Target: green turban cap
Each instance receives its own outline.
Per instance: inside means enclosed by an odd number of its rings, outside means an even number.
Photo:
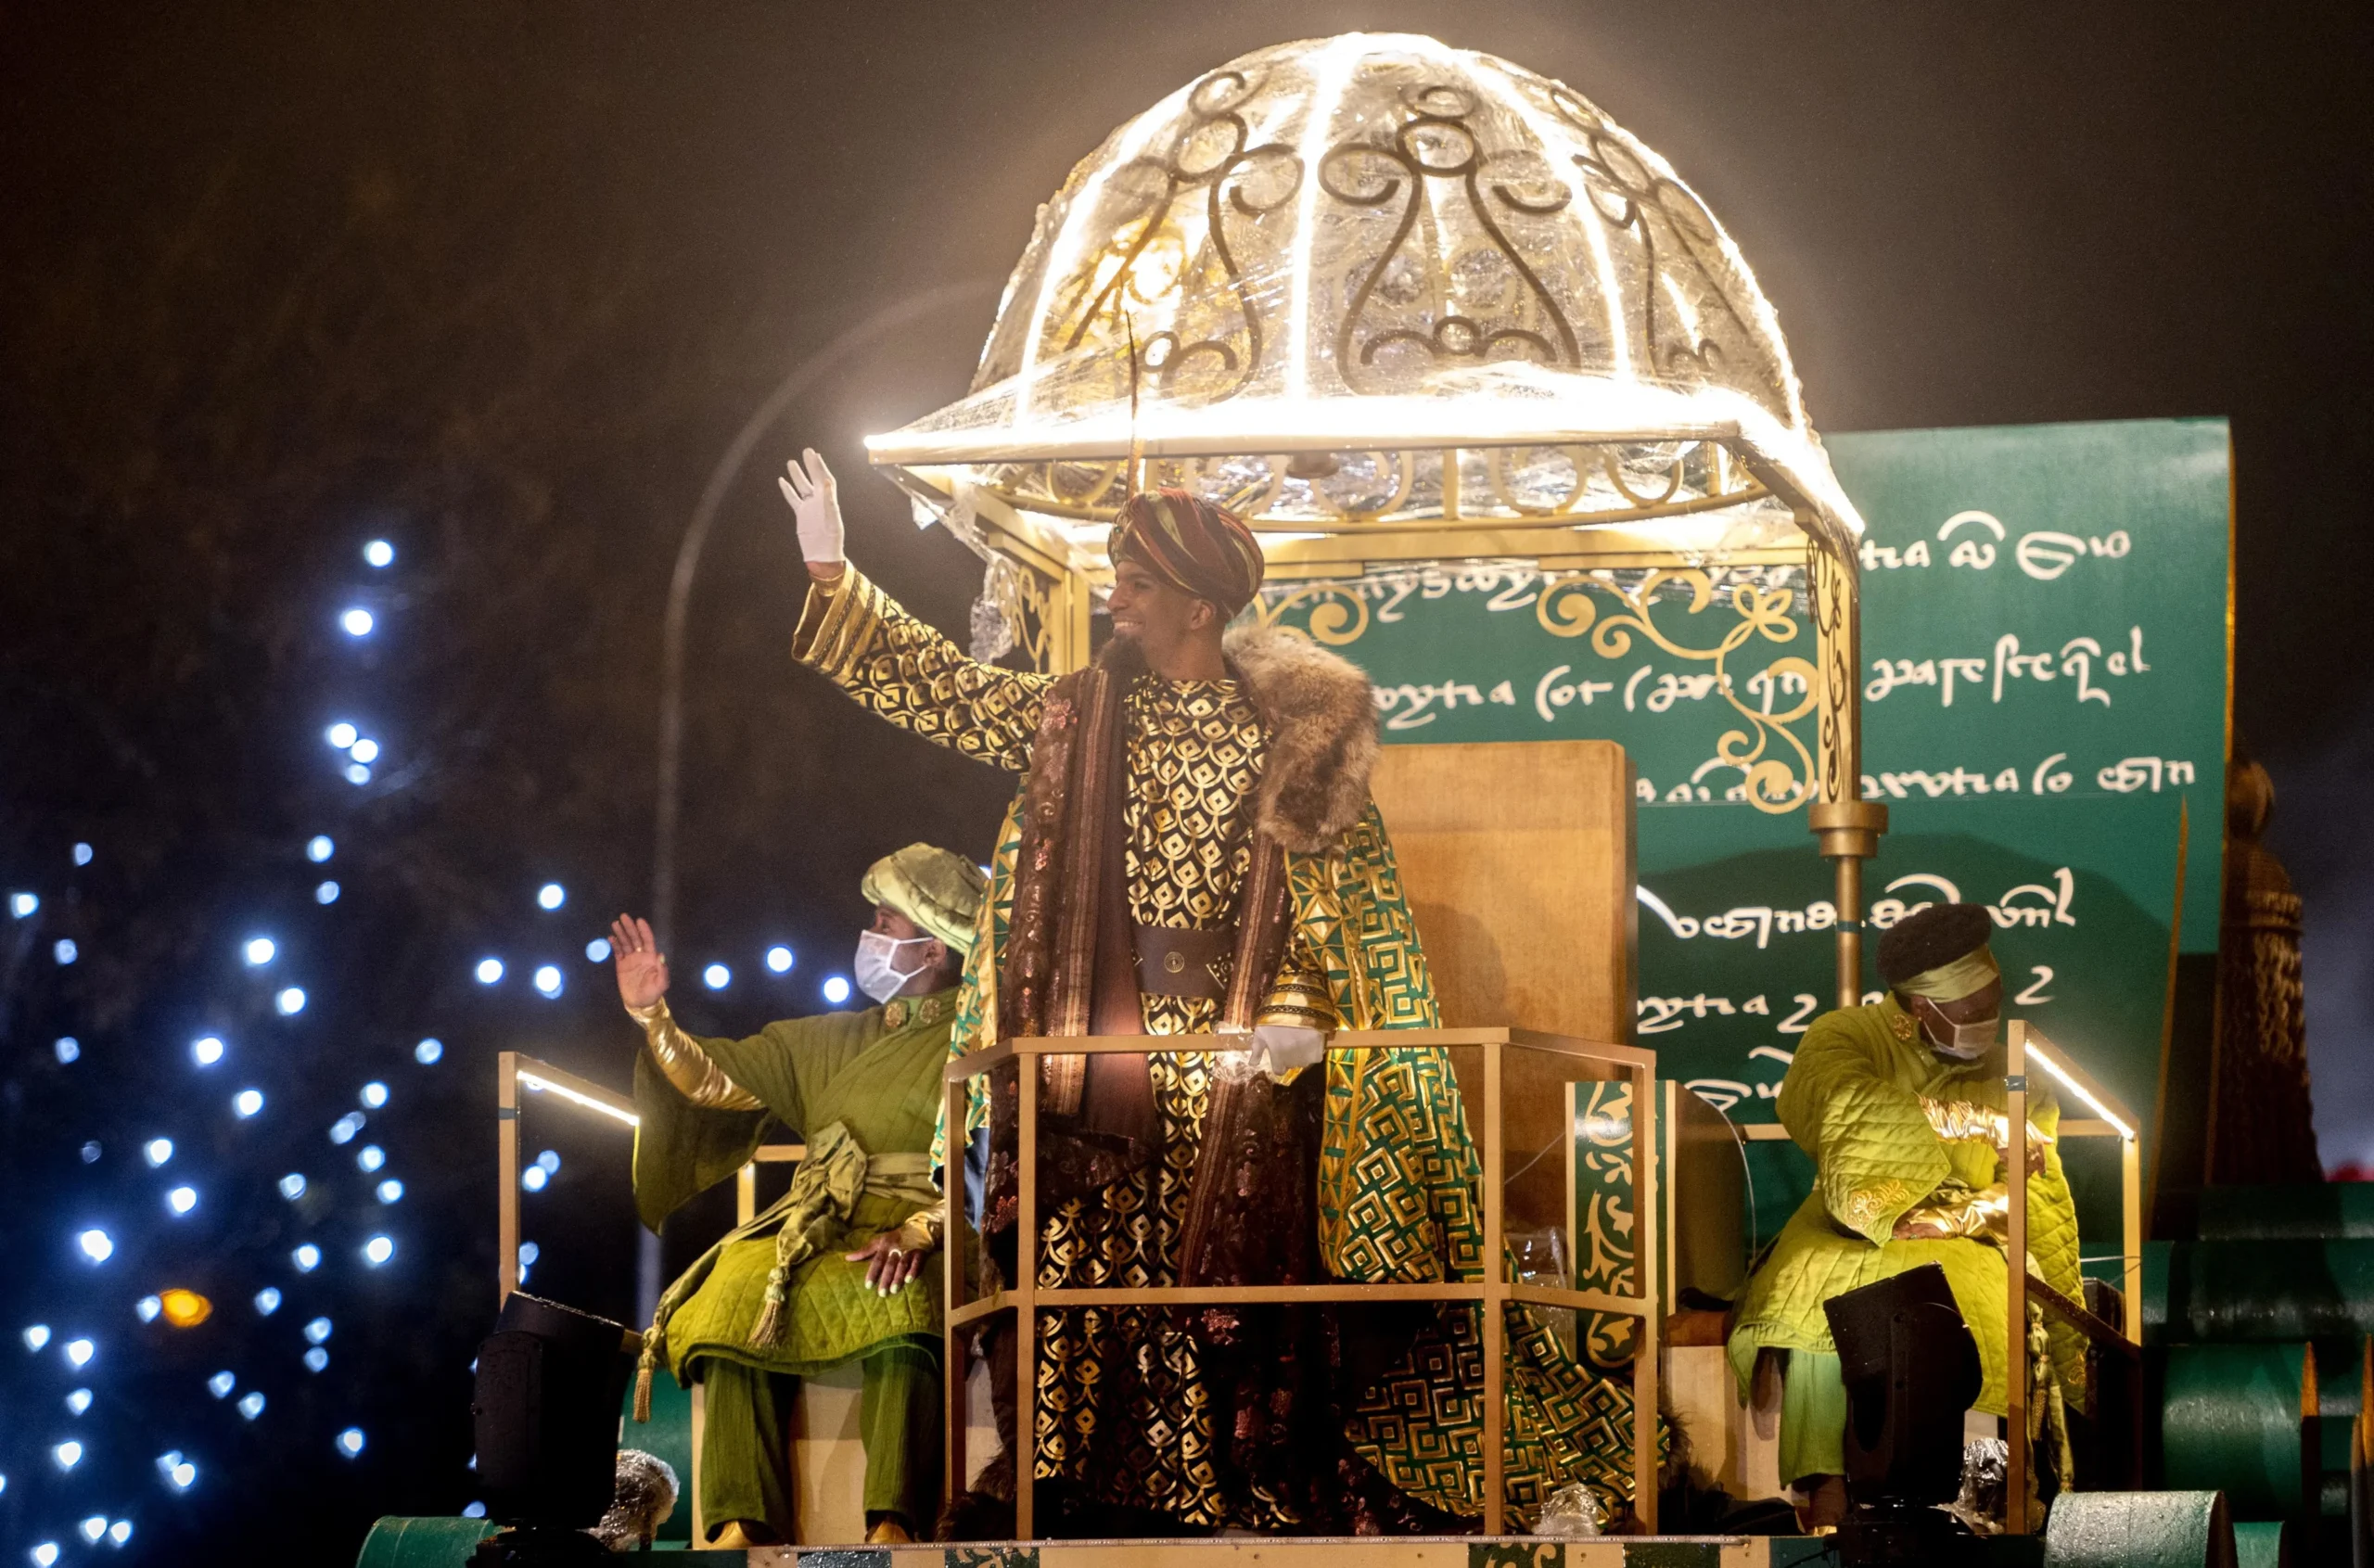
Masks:
[[[861,884],[861,896],[874,905],[887,905],[960,954],[969,954],[975,941],[976,918],[986,889],[986,879],[976,865],[955,853],[917,842],[880,860],[867,871]]]

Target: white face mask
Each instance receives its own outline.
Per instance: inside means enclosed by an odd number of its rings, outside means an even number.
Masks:
[[[1978,1021],[1945,1025],[1950,1038],[1941,1044],[1933,1033],[1926,1034],[1929,1043],[1937,1053],[1958,1061],[1972,1061],[1985,1054],[1995,1043],[1999,1016],[1990,1016]],[[1932,1031],[1943,1021],[1934,1016],[1925,1023]]]
[[[876,1002],[886,1002],[898,994],[907,982],[925,971],[925,963],[904,971],[897,967],[897,950],[908,945],[926,945],[935,938],[895,939],[883,933],[869,931],[861,934],[853,966],[855,982],[860,989]]]

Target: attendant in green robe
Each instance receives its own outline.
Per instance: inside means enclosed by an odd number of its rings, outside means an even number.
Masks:
[[[2006,1412],[2006,1256],[2008,1126],[1999,969],[1986,944],[1992,922],[1982,905],[1929,906],[1888,930],[1878,944],[1878,970],[1890,990],[1877,1004],[1832,1011],[1814,1021],[1797,1048],[1777,1100],[1780,1122],[1816,1162],[1815,1187],[1748,1282],[1729,1343],[1729,1362],[1761,1428],[1779,1403],[1780,1474],[1800,1497],[1809,1526],[1834,1523],[1844,1507],[1843,1440],[1847,1402],[1822,1304],[1829,1298],[1927,1263],[1940,1264],[1980,1350],[1985,1380],[1975,1409],[1999,1417]],[[2076,1217],[2055,1141],[2060,1111],[2049,1090],[2031,1084],[2025,1130],[2029,1268],[2071,1299],[2080,1294]],[[2053,1357],[2064,1383],[2078,1374],[2074,1344],[2056,1333]],[[2042,1416],[2049,1401],[2031,1399],[2031,1411]]]
[[[860,941],[854,974],[876,1006],[773,1024],[747,1039],[692,1038],[674,1023],[666,1006],[667,968],[646,923],[623,916],[611,928],[621,998],[647,1038],[636,1069],[635,1193],[642,1220],[653,1229],[691,1197],[734,1174],[776,1128],[805,1136],[808,1151],[785,1196],[710,1248],[661,1298],[639,1370],[638,1420],[657,1365],[707,1390],[697,1497],[711,1543],[727,1547],[796,1540],[786,1434],[797,1378],[860,1363],[869,1542],[906,1542],[928,1527],[937,1511],[942,1442],[940,1278],[922,1266],[939,1243],[944,1214],[930,1152],[963,961],[972,945],[985,880],[976,866],[951,852],[915,844],[874,864],[861,886],[876,914]]]

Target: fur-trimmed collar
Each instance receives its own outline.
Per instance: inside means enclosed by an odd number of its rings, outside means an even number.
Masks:
[[[1222,648],[1232,673],[1242,680],[1265,732],[1265,763],[1254,797],[1254,826],[1289,851],[1322,853],[1357,822],[1367,805],[1370,777],[1379,746],[1372,682],[1359,667],[1293,631],[1272,627],[1247,627],[1227,633]],[[1147,666],[1134,644],[1117,639],[1108,643],[1096,662],[1124,682],[1145,671]]]
[[[1256,827],[1291,852],[1322,853],[1356,822],[1368,804],[1370,775],[1380,747],[1371,681],[1356,665],[1299,635],[1278,628],[1245,628],[1230,633],[1224,644],[1225,656],[1241,673],[1264,726],[1266,759],[1254,801]]]

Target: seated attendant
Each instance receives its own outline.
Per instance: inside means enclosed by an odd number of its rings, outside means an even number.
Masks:
[[[1730,1365],[1763,1432],[1778,1405],[1780,1475],[1797,1496],[1808,1529],[1836,1523],[1845,1510],[1843,1447],[1846,1397],[1822,1305],[1831,1297],[1926,1263],[1941,1264],[1981,1352],[1985,1382],[1975,1409],[2000,1417],[2006,1405],[2006,1065],[1998,1031],[2002,987],[1984,906],[1930,905],[1889,929],[1878,942],[1877,969],[1890,990],[1877,1004],[1832,1011],[1813,1022],[1796,1051],[1777,1099],[1780,1123],[1816,1162],[1814,1188],[1747,1284],[1729,1342]],[[2025,1138],[2029,1269],[2068,1297],[2080,1294],[2075,1213],[2054,1141],[2060,1109],[2049,1091],[2031,1082]],[[2053,1336],[2065,1380],[2077,1374],[2074,1344]],[[2041,1420],[2052,1401],[2036,1397],[2029,1409]]]
[[[661,1297],[638,1371],[637,1419],[647,1419],[649,1380],[661,1358],[681,1382],[707,1389],[697,1495],[710,1542],[724,1547],[797,1540],[785,1435],[796,1379],[860,1362],[868,1541],[909,1541],[938,1510],[942,1435],[940,1278],[923,1265],[938,1245],[945,1213],[929,1158],[963,959],[971,948],[985,880],[959,855],[917,844],[874,863],[860,885],[874,918],[860,937],[854,975],[874,1007],[779,1022],[743,1040],[689,1037],[668,1013],[668,968],[646,923],[624,915],[611,927],[621,999],[647,1038],[636,1069],[635,1193],[641,1218],[652,1229],[694,1195],[734,1175],[776,1128],[804,1135],[808,1149],[785,1196],[708,1250]]]

